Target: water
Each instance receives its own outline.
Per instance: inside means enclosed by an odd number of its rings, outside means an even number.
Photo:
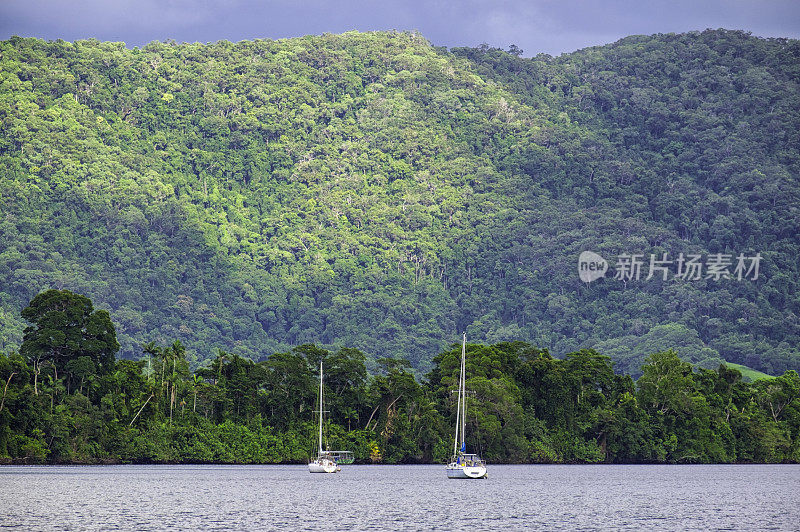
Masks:
[[[489,480],[448,480],[443,466],[349,466],[336,475],[310,474],[305,466],[0,466],[0,527],[24,530],[268,530],[272,529],[311,530],[455,530],[518,530],[524,528],[555,530],[710,530],[800,530],[800,465],[731,465],[663,466],[659,465],[513,466],[489,465]]]

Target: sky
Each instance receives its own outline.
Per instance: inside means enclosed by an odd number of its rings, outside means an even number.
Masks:
[[[607,44],[629,35],[680,32],[717,28],[746,30],[758,36],[800,38],[800,1],[793,0],[410,0],[86,0],[0,0],[0,39],[4,40],[14,35],[71,41],[90,38],[127,43],[129,47],[140,46],[155,40],[185,42],[241,41],[259,38],[276,39],[315,34],[356,31],[417,30],[435,46],[477,46],[483,43],[505,49],[515,43],[528,57],[543,53],[555,55],[591,46]]]

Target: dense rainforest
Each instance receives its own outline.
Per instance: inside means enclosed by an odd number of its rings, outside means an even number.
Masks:
[[[20,346],[25,324],[18,311],[47,287],[83,293],[114,316],[122,359],[140,360],[142,344],[181,342],[192,371],[218,360],[217,348],[254,362],[308,343],[335,352],[347,346],[365,353],[368,371],[378,372],[380,358],[405,358],[418,378],[437,368],[434,359],[466,330],[470,342],[498,345],[521,340],[559,357],[591,348],[611,356],[616,371],[638,377],[647,355],[670,348],[697,367],[716,368],[722,362],[742,364],[775,376],[800,367],[798,307],[800,204],[800,41],[756,38],[740,31],[710,31],[635,37],[557,57],[522,58],[520,49],[437,48],[415,33],[362,33],[205,44],[154,42],[141,48],[94,40],[67,42],[14,37],[0,44],[0,351]],[[586,284],[578,276],[578,257],[584,250],[598,253],[613,265],[605,277]],[[760,257],[759,271],[736,277],[738,257]],[[678,276],[683,256],[701,259],[698,276]],[[642,257],[642,276],[624,275],[623,256]],[[669,275],[647,275],[650,256],[669,264]],[[730,265],[713,276],[714,257]]]
[[[28,323],[19,349],[0,355],[0,462],[50,463],[177,462],[248,463],[303,462],[314,455],[317,444],[317,367],[325,366],[325,438],[331,449],[350,450],[360,463],[443,463],[452,452],[461,345],[454,345],[434,356],[431,370],[421,382],[409,370],[408,360],[381,357],[376,374],[367,373],[365,354],[354,348],[325,349],[308,343],[255,361],[219,349],[212,360],[192,373],[182,342],[143,345],[143,360],[114,359],[119,347],[111,314],[94,308],[89,298],[70,292],[50,289],[38,295],[20,313]],[[527,343],[518,341],[466,346],[468,451],[481,453],[491,463],[643,462],[655,463],[800,462],[800,376],[794,371],[745,383],[740,372],[723,364],[715,369],[695,368],[671,350],[647,356],[639,380],[613,372],[611,359],[592,350],[579,350],[559,359]]]

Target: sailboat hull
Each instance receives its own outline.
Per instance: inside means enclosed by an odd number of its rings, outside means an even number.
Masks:
[[[463,466],[454,465],[446,467],[448,478],[455,479],[472,479],[487,478],[487,468],[484,466]]]
[[[309,472],[314,473],[335,473],[340,470],[335,462],[327,459],[317,460],[309,463]]]

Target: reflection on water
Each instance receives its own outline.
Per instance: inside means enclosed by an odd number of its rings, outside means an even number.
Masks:
[[[0,526],[29,530],[299,529],[320,530],[474,529],[487,530],[533,528],[552,530],[600,529],[657,530],[761,529],[790,530],[800,528],[800,465],[723,465],[667,466],[658,465],[516,466],[490,465],[488,480],[448,480],[443,466],[344,466],[338,475],[311,475],[305,466],[0,466]]]

